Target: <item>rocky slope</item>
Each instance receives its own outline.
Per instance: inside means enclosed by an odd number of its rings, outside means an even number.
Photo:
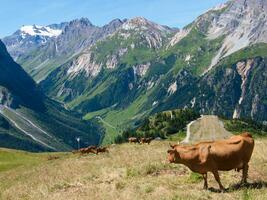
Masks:
[[[224,12],[212,21],[208,31],[208,38],[212,39],[217,38],[223,35],[226,36],[220,49],[217,54],[214,58],[211,64],[211,67],[217,63],[219,59],[227,56],[235,52],[252,44],[258,43],[267,42],[267,18],[265,14],[267,9],[267,2],[264,0],[241,0],[239,1],[230,1]]]
[[[0,79],[0,146],[5,147],[29,150],[34,151],[66,151],[76,147],[76,137],[82,137],[82,145],[96,144],[100,141],[100,137],[101,130],[91,122],[84,123],[77,114],[67,111],[59,104],[49,99],[40,91],[35,83],[25,71],[16,63],[13,60],[8,53],[3,43],[0,40],[0,71],[1,69]]]

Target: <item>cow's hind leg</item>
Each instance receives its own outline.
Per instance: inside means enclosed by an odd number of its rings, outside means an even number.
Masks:
[[[242,177],[241,184],[246,184],[247,183],[248,169],[249,167],[247,163],[245,164],[244,165],[242,171]]]
[[[204,181],[204,185],[203,189],[207,190],[208,188],[207,177],[207,173],[203,173],[205,174],[202,174]]]
[[[221,183],[218,171],[213,171],[213,174],[216,180],[219,185],[221,191],[224,191],[225,189]]]

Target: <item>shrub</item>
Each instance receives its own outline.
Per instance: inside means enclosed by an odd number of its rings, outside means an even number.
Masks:
[[[191,109],[176,109],[178,110],[167,111],[158,113],[152,116],[148,117],[143,120],[143,122],[139,123],[140,125],[134,129],[130,129],[126,130],[120,135],[115,139],[115,143],[121,143],[126,141],[130,137],[154,137],[152,138],[160,137],[164,139],[173,134],[175,134],[183,130],[189,122],[196,119],[200,117],[199,113]]]

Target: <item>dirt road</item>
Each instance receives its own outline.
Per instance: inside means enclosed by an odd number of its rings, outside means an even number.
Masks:
[[[187,143],[189,143],[206,140],[215,140],[220,139],[227,138],[232,135],[232,134],[225,129],[222,121],[220,121],[218,117],[213,115],[203,115],[198,119],[192,122],[187,125],[187,135],[184,141],[182,142]]]

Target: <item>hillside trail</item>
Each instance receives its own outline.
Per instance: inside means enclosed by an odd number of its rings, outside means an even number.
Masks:
[[[225,129],[223,123],[217,116],[213,115],[202,115],[200,118],[194,121],[190,122],[187,126],[187,131],[186,138],[181,142],[184,143],[193,143],[199,141],[212,141],[220,139],[224,139],[229,137],[233,135]]]

